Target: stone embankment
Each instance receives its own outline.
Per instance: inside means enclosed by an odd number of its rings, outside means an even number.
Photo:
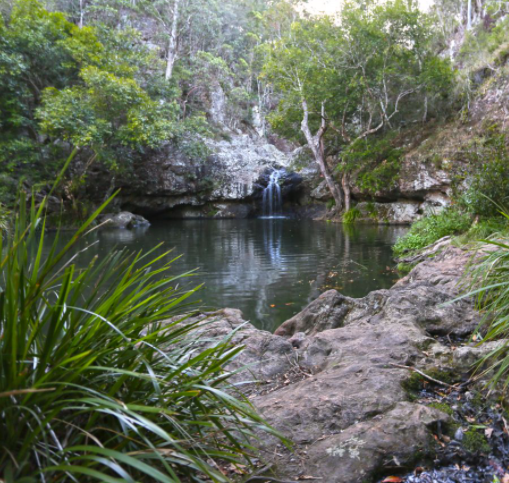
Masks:
[[[243,320],[239,310],[226,309],[214,315],[215,321],[201,329],[209,336],[225,336],[233,332],[232,341],[245,347],[233,368],[247,367],[235,377],[237,381],[254,380],[247,392],[252,403],[276,429],[295,442],[295,452],[289,452],[275,440],[264,439],[266,458],[282,471],[284,478],[294,481],[307,477],[330,483],[359,483],[376,481],[377,476],[413,468],[417,463],[434,457],[437,447],[434,434],[446,425],[451,417],[444,411],[417,401],[410,389],[416,373],[437,374],[454,371],[457,375],[470,369],[466,364],[479,349],[457,342],[453,345],[450,341],[466,340],[479,323],[478,315],[469,302],[464,299],[447,305],[458,293],[458,284],[471,257],[469,252],[445,244],[441,252],[421,263],[390,289],[376,291],[361,299],[348,298],[333,290],[324,293],[297,315],[283,324],[274,334],[259,330]]]

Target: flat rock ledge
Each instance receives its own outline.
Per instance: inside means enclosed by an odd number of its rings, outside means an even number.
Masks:
[[[348,298],[333,290],[324,293],[297,315],[283,324],[274,334],[259,330],[243,320],[241,312],[234,309],[225,309],[214,314],[213,321],[203,325],[203,336],[226,336],[233,331],[232,342],[246,347],[231,369],[246,368],[234,376],[237,381],[254,381],[244,389],[254,405],[274,427],[295,443],[294,451],[290,452],[274,439],[263,436],[264,459],[274,464],[282,478],[292,481],[316,479],[325,483],[362,483],[378,481],[380,477],[405,468],[412,469],[417,462],[433,457],[436,447],[432,434],[438,425],[448,422],[449,416],[437,409],[413,402],[405,387],[414,372],[401,366],[413,367],[422,370],[461,370],[450,346],[439,340],[466,337],[479,323],[478,315],[467,300],[444,305],[458,294],[458,283],[472,254],[450,245],[434,257],[421,263],[389,290],[376,291],[361,299]],[[462,354],[462,360],[468,360],[468,354]],[[210,315],[199,316],[210,321]]]

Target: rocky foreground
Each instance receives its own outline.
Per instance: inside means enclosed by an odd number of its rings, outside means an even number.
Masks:
[[[289,480],[316,480],[331,483],[360,483],[372,481],[405,468],[412,469],[420,462],[433,460],[439,447],[436,437],[451,419],[448,412],[421,402],[412,392],[417,374],[412,367],[437,379],[446,373],[467,373],[481,349],[456,342],[472,333],[479,323],[478,315],[468,301],[462,300],[449,305],[443,305],[458,294],[458,284],[471,257],[470,253],[449,245],[433,258],[422,262],[390,289],[372,292],[363,299],[348,298],[333,290],[324,293],[296,316],[286,322],[273,334],[259,330],[244,321],[239,310],[226,309],[216,314],[216,321],[203,327],[208,335],[224,336],[236,329],[232,342],[246,346],[235,367],[248,367],[234,377],[239,381],[257,381],[247,391],[252,402],[272,425],[295,443],[295,452],[289,452],[277,441],[264,439],[265,458],[278,468],[278,474]]]

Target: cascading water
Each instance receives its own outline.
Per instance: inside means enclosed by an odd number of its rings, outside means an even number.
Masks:
[[[282,190],[279,182],[282,176],[286,174],[285,169],[274,170],[270,175],[268,184],[263,193],[263,213],[264,217],[272,218],[276,218],[282,217]]]

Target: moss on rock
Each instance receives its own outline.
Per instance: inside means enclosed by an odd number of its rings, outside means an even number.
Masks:
[[[463,437],[462,444],[465,450],[474,453],[487,453],[487,454],[491,452],[491,448],[489,444],[485,435],[475,430],[470,430],[465,432]]]

